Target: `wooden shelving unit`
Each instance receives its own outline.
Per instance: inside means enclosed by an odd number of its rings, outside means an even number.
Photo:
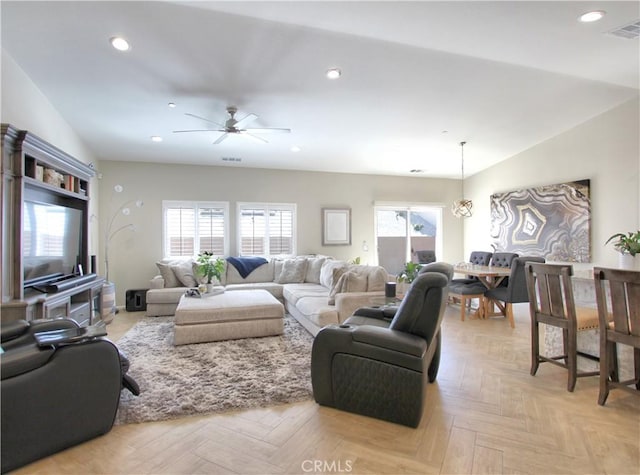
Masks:
[[[26,195],[33,194],[53,201],[62,200],[82,211],[82,238],[78,261],[85,270],[89,270],[89,257],[88,253],[90,181],[95,174],[91,167],[71,156],[28,131],[20,130],[8,124],[2,124],[0,132],[2,139],[1,185],[2,205],[2,249],[0,281],[2,292],[2,322],[18,319],[53,318],[63,316],[73,318],[82,324],[95,323],[100,317],[100,295],[104,279],[99,278],[56,293],[44,293],[24,288],[23,238],[23,206]]]

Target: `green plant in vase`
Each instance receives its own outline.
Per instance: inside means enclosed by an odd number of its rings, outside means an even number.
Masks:
[[[421,267],[420,264],[412,262],[407,262],[404,268],[398,276],[397,279],[398,282],[405,283],[409,284],[413,282],[417,276]]]
[[[204,251],[199,253],[196,259],[197,269],[198,274],[207,279],[208,291],[213,284],[214,277],[219,282],[221,282],[221,277],[224,270],[224,260],[220,258],[214,258],[212,253],[208,251]]]
[[[616,240],[613,244],[614,248],[619,252],[623,254],[629,254],[634,257],[636,254],[640,253],[640,230],[636,232],[628,232],[626,235],[622,233],[617,233],[613,235],[607,240],[605,244],[607,244],[616,239]]]

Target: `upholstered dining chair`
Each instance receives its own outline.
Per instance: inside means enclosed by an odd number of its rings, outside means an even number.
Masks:
[[[504,252],[497,252],[493,254],[490,262],[490,266],[499,267],[511,268],[514,259],[520,256],[516,253]],[[500,287],[508,287],[509,277],[505,277],[498,285]]]
[[[418,259],[418,263],[421,264],[427,264],[431,263],[436,262],[436,255],[434,250],[418,250],[420,251],[416,251],[416,254]]]
[[[577,337],[578,331],[598,328],[598,316],[596,308],[576,307],[574,300],[572,284],[573,266],[566,264],[549,264],[526,262],[525,271],[531,319],[531,375],[535,376],[540,363],[547,362],[568,369],[568,377],[567,390],[573,392],[578,377],[593,376],[598,375],[599,371],[589,371],[579,372],[577,366],[578,356],[598,361],[598,356],[578,351],[577,346]],[[549,325],[562,329],[563,354],[555,356],[540,355],[539,343],[539,324]]]
[[[489,304],[498,306],[500,313],[489,312],[488,316],[497,315],[502,315],[506,317],[512,329],[515,327],[512,304],[517,303],[524,303],[529,301],[524,267],[526,262],[533,262],[544,263],[545,259],[541,257],[526,256],[514,258],[511,263],[511,269],[508,282],[506,286],[499,285],[496,287],[485,291],[484,297],[489,300]]]
[[[472,251],[469,258],[469,263],[475,265],[480,265],[485,266],[489,264],[493,255],[493,252],[477,251]],[[451,283],[479,283],[477,276],[466,276],[468,277],[453,279]]]
[[[452,301],[460,301],[461,321],[464,321],[467,310],[470,312],[473,299],[478,299],[478,306],[483,305],[484,294],[486,287],[479,280],[477,276],[467,276],[463,278],[452,279],[449,289],[449,295]],[[493,252],[477,251],[472,251],[468,262],[474,265],[478,265],[485,266],[489,264],[493,255]]]
[[[385,308],[364,308],[357,311],[341,325],[328,325],[319,331],[313,342],[311,362],[311,373],[314,398],[321,405],[414,427],[419,425],[424,409],[427,381],[432,382],[436,379],[439,364],[441,324],[446,304],[448,277],[440,272],[425,272],[417,276],[396,311],[389,314]]]
[[[460,283],[453,280],[449,286],[449,296],[453,299],[459,300],[460,304],[460,318],[463,322],[468,309],[469,313],[472,309],[471,304],[474,299],[478,299],[478,305],[479,307],[484,305],[484,294],[487,288],[483,283],[478,280],[465,283],[464,282]]]
[[[598,405],[605,405],[610,389],[622,389],[636,395],[640,395],[640,272],[636,271],[595,267],[594,272],[595,286],[599,320],[600,336],[600,387],[598,401]],[[632,379],[619,381],[617,350],[618,343],[633,347],[634,375]]]

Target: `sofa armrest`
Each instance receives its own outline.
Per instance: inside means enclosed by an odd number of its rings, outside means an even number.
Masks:
[[[159,275],[153,277],[150,281],[150,289],[161,289],[165,287],[165,283],[163,278]]]
[[[369,307],[375,305],[374,300],[379,300],[380,297],[384,297],[384,291],[376,291],[372,292],[360,292],[340,293],[336,295],[335,304],[338,315],[339,322],[341,323],[354,314],[357,309],[361,307]]]

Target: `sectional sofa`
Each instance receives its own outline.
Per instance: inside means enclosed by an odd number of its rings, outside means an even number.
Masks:
[[[315,336],[321,328],[329,324],[338,324],[350,317],[357,308],[374,304],[384,296],[384,288],[389,276],[383,267],[351,264],[325,256],[301,256],[290,259],[272,259],[257,267],[244,277],[233,264],[225,261],[225,269],[219,283],[228,291],[254,289],[265,289],[285,305],[285,310]],[[163,260],[157,263],[160,274],[152,279],[146,297],[148,316],[163,316],[174,315],[180,298],[187,288],[195,287],[200,283],[191,259],[175,261]]]

